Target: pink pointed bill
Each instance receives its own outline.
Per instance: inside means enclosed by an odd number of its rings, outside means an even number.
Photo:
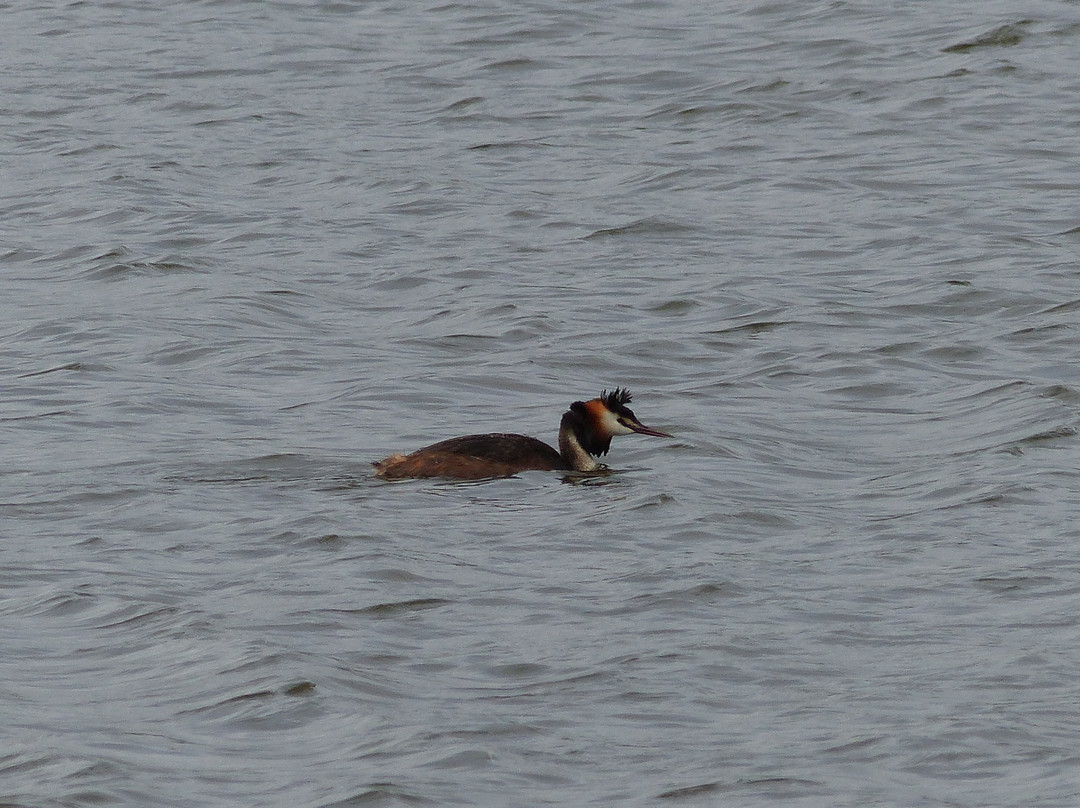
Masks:
[[[668,433],[648,427],[638,422],[632,422],[625,425],[634,431],[634,432],[650,436],[673,438],[674,436]]]

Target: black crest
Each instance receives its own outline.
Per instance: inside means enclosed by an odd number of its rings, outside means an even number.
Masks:
[[[612,411],[619,414],[626,414],[630,411],[624,406],[631,402],[632,396],[629,390],[625,388],[616,388],[611,392],[604,390],[599,399]]]
[[[618,387],[609,393],[607,390],[600,394],[600,401],[602,401],[609,407],[613,409],[623,404],[629,404],[634,398],[626,388],[622,387]]]

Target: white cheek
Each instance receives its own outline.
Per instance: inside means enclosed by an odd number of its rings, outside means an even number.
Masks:
[[[607,433],[613,436],[632,434],[632,430],[620,423],[615,415],[609,411],[605,411],[602,418],[602,426]]]

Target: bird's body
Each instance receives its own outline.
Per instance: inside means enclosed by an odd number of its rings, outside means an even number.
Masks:
[[[630,393],[622,388],[610,393],[605,392],[598,398],[585,402],[575,401],[563,416],[560,427],[558,450],[535,438],[517,434],[497,433],[464,436],[441,441],[406,455],[394,454],[374,464],[377,476],[389,479],[436,477],[463,479],[480,479],[509,476],[522,471],[534,470],[595,471],[599,465],[595,458],[608,452],[611,437],[636,432],[652,436],[672,437],[666,433],[643,426],[625,405],[631,400]]]

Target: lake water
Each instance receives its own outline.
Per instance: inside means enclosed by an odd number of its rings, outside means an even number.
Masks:
[[[0,226],[3,469],[0,473],[0,802],[5,806],[823,806],[1062,806],[1080,805],[1080,12],[1077,2],[690,3],[119,2],[3,5]],[[632,388],[639,417],[676,438],[617,437],[606,460],[617,473],[575,485],[547,472],[479,483],[375,481],[369,462],[458,434],[513,430],[552,441],[566,405],[618,385]]]

